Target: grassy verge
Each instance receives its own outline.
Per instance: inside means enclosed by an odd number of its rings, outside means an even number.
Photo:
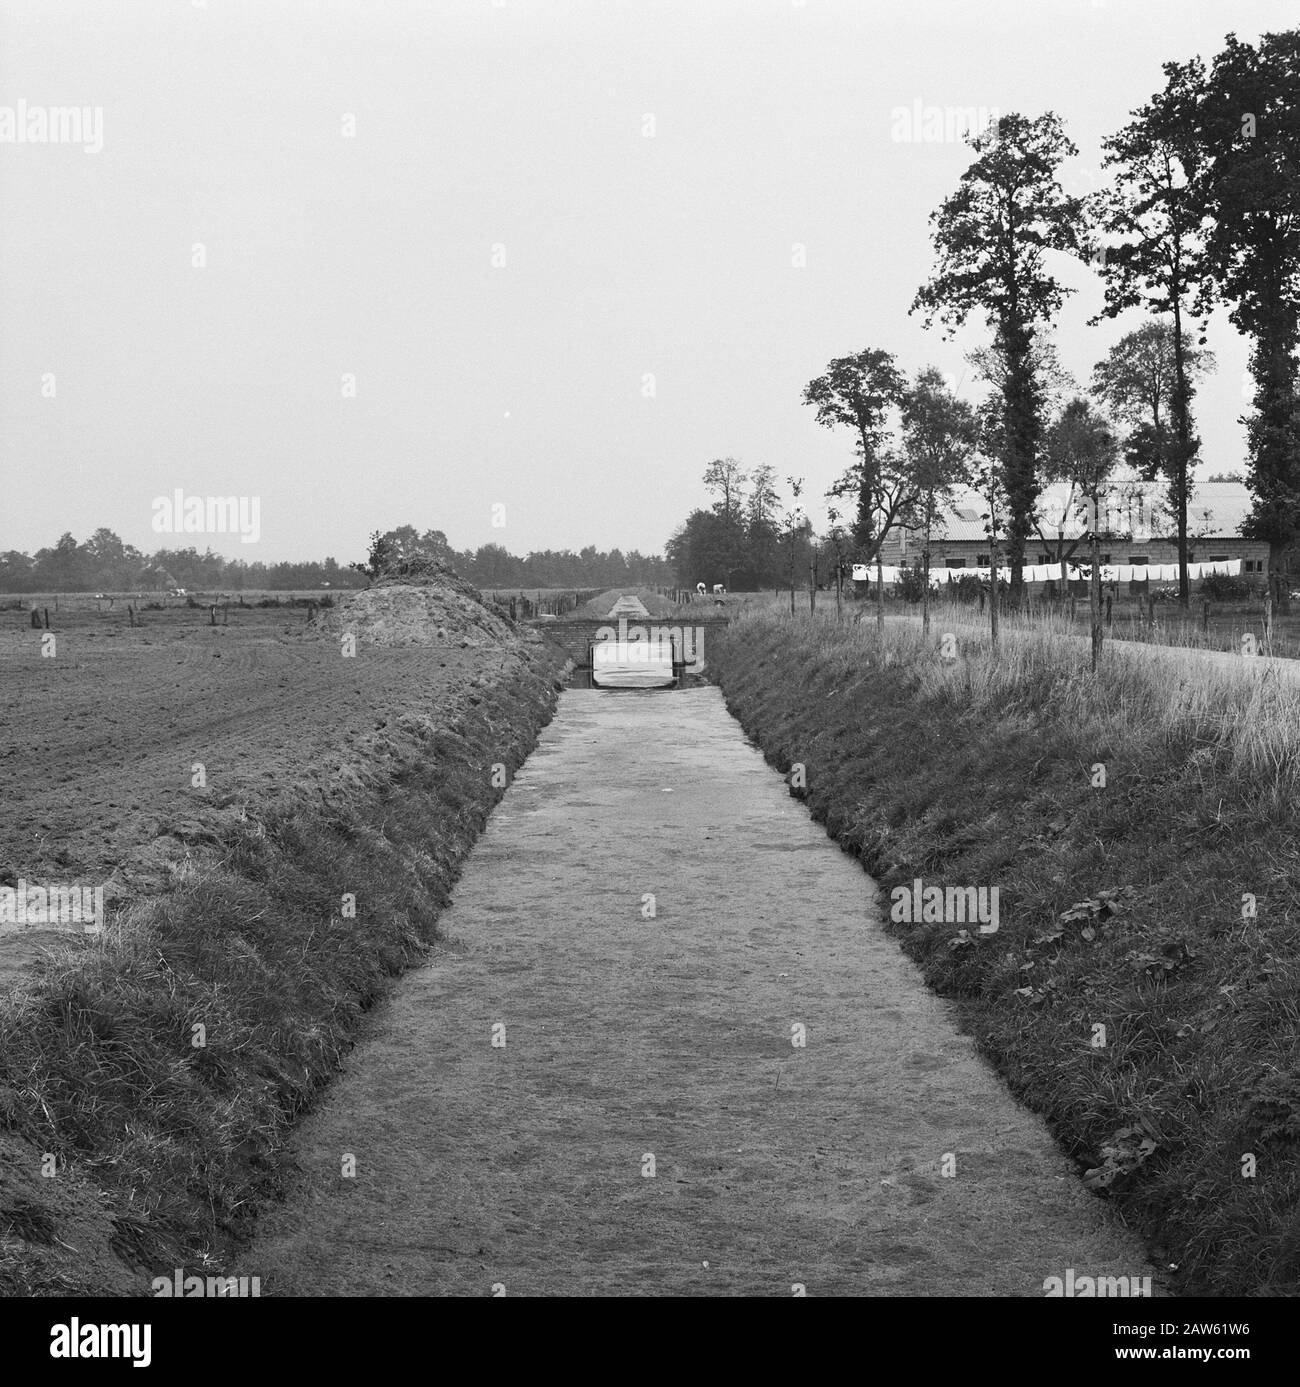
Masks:
[[[147,1294],[149,1279],[179,1269],[215,1274],[262,1202],[277,1197],[285,1177],[278,1155],[286,1127],[326,1084],[355,1039],[364,1014],[393,977],[421,959],[464,859],[502,790],[492,784],[492,765],[519,766],[554,709],[559,658],[540,647],[502,653],[496,670],[458,691],[455,705],[389,719],[350,754],[325,790],[283,793],[273,806],[253,806],[171,891],[142,904],[107,929],[100,945],[62,958],[0,1006],[0,1294]]]
[[[875,630],[768,613],[739,619],[710,647],[710,668],[734,714],[831,834],[880,880],[886,917],[899,884],[1000,888],[1000,923],[994,934],[952,922],[887,923],[937,991],[957,1001],[965,1024],[1020,1098],[1044,1116],[1091,1186],[1143,1234],[1184,1292],[1204,1294],[1296,1294],[1300,1287],[1300,859],[1294,820],[1300,792],[1300,688],[1243,668],[1226,670],[1190,653],[1137,659],[1111,653],[1095,676],[1088,670],[1086,646],[1048,633],[1009,632],[995,661],[982,634],[958,632],[955,660],[940,657],[941,624],[924,644],[916,624],[891,622],[880,647]]]

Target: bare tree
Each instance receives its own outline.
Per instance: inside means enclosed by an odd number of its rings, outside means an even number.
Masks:
[[[1074,483],[1089,502],[1090,596],[1092,668],[1096,670],[1100,661],[1103,636],[1100,595],[1100,536],[1102,528],[1102,500],[1119,454],[1119,442],[1109,422],[1083,397],[1070,402],[1048,431],[1046,442],[1046,461],[1049,474]]]
[[[792,504],[787,510],[784,517],[789,573],[791,615],[795,615],[795,555],[797,535],[807,528],[808,522],[802,506],[798,504],[804,484],[804,479],[790,476],[786,480],[792,494]]]
[[[972,459],[978,438],[978,427],[974,409],[948,389],[942,372],[934,366],[921,369],[903,401],[903,429],[905,456],[915,497],[911,510],[922,531],[922,633],[928,636],[930,620],[930,555],[932,530],[941,508],[950,502],[957,487],[970,480]]]

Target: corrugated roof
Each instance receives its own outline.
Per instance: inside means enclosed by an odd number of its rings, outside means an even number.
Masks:
[[[1240,526],[1251,510],[1251,493],[1242,482],[1204,482],[1195,484],[1188,512],[1189,534],[1194,538],[1239,537]],[[1135,539],[1173,534],[1175,524],[1164,509],[1164,485],[1123,480],[1111,490],[1107,503],[1109,528],[1122,533],[1132,532]],[[942,512],[933,534],[933,539],[972,542],[987,540],[983,515],[987,507],[975,493],[959,493],[954,505]],[[1069,488],[1046,488],[1039,501],[1044,533],[1055,538],[1059,528],[1070,540],[1086,533],[1083,517],[1073,510],[1062,526],[1058,524]]]
[[[935,527],[932,538],[957,540],[986,541],[987,537],[984,520],[961,520],[944,517]]]
[[[1230,482],[1207,483],[1195,485],[1188,509],[1188,520],[1190,533],[1226,537],[1239,534],[1241,524],[1251,512],[1252,495],[1244,483]]]

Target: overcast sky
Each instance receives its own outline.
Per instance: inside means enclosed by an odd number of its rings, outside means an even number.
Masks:
[[[933,106],[1060,114],[1080,151],[1064,181],[1077,194],[1099,185],[1099,141],[1162,85],[1161,64],[1296,23],[1294,0],[640,0],[364,0],[206,0],[3,0],[0,106],[13,112],[0,170],[0,549],[32,550],[105,524],[142,549],[191,544],[247,559],[364,558],[368,531],[405,523],[443,529],[457,549],[498,541],[514,552],[593,545],[656,552],[692,507],[707,503],[700,477],[711,457],[730,455],[805,478],[817,498],[852,457],[850,438],[818,428],[800,390],[831,358],[871,346],[892,350],[909,372],[930,361],[971,385],[963,353],[987,340],[982,323],[946,342],[907,311],[933,260],[927,221],[971,159],[964,143],[899,141],[895,107]],[[1196,401],[1207,471],[1241,468],[1246,345],[1222,317],[1209,334],[1221,368]],[[261,539],[154,533],[153,500],[175,492],[260,498]],[[1076,288],[1058,327],[1062,358],[1081,379],[1132,321],[1087,328],[1101,285],[1087,266],[1061,260],[1061,278]],[[77,143],[16,141],[20,111],[73,105],[97,110]]]

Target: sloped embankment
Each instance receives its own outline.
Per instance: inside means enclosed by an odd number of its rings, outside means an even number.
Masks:
[[[1300,763],[1296,693],[1269,681],[1233,686],[1212,670],[1108,661],[1094,678],[1085,656],[1050,640],[1007,644],[996,666],[975,642],[950,666],[903,624],[887,632],[883,657],[873,632],[771,617],[739,621],[713,641],[709,666],[732,711],[772,764],[791,774],[792,788],[846,850],[859,855],[891,899],[896,886],[999,887],[999,929],[991,934],[936,919],[889,925],[935,989],[961,1004],[966,1026],[1021,1099],[1044,1116],[1085,1180],[1142,1232],[1183,1291],[1214,1294],[1297,1294],[1300,1281],[1300,854],[1292,826]]]
[[[278,796],[251,800],[214,843],[196,849],[172,888],[134,907],[110,926],[97,947],[55,960],[0,1006],[0,1294],[148,1294],[150,1279],[177,1269],[214,1273],[258,1209],[285,1187],[280,1155],[287,1127],[336,1072],[367,1011],[393,977],[423,958],[459,870],[509,775],[523,761],[554,709],[561,658],[504,628],[493,645],[463,655],[464,683],[433,696],[414,688],[391,690],[368,733],[341,741],[333,773],[278,787]]]

